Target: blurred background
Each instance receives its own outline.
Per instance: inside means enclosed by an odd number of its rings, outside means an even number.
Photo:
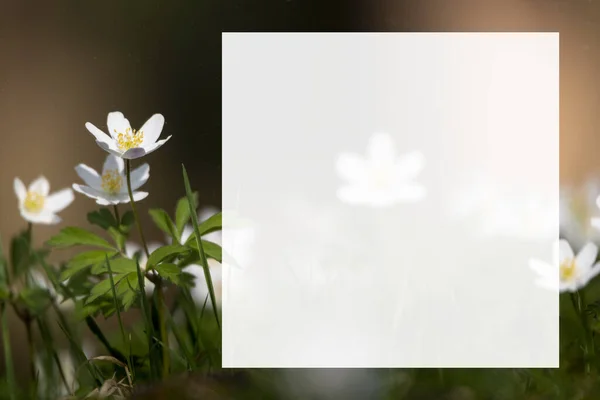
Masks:
[[[157,207],[173,212],[176,200],[184,194],[181,170],[182,162],[188,168],[193,188],[199,191],[201,206],[220,208],[221,162],[221,32],[266,31],[559,31],[561,46],[561,171],[561,184],[579,184],[600,170],[600,158],[597,149],[600,144],[599,122],[600,82],[596,79],[600,58],[600,2],[593,0],[414,0],[351,1],[343,0],[191,0],[175,2],[167,0],[43,1],[1,1],[0,23],[0,232],[3,248],[7,248],[10,238],[26,226],[18,212],[12,179],[19,176],[27,184],[42,173],[50,180],[52,191],[79,181],[73,167],[82,162],[98,170],[106,156],[83,125],[88,121],[105,129],[107,112],[122,111],[137,129],[154,113],[161,113],[167,118],[162,137],[174,136],[165,146],[142,160],[151,164],[151,178],[144,188],[151,195],[139,205],[143,211]],[[62,213],[65,225],[86,226],[85,213],[95,208],[94,201],[77,194],[75,203]],[[39,245],[59,230],[59,226],[34,228],[34,244]],[[147,218],[144,224],[151,239],[162,240],[162,235]],[[16,323],[13,332],[13,345],[17,347],[22,336],[20,324]],[[55,261],[68,256],[66,251],[54,256]],[[336,387],[344,387],[345,383],[338,380]]]

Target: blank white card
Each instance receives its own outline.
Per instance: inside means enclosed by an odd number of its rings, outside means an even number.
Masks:
[[[222,34],[223,112],[223,367],[558,367],[558,269],[551,256],[558,236],[559,33],[322,33]],[[544,271],[530,268],[533,259],[548,268]]]

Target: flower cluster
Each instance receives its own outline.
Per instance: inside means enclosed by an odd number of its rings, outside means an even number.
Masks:
[[[79,164],[75,169],[79,177],[84,181],[85,185],[73,184],[73,189],[82,194],[95,200],[100,205],[113,205],[130,202],[124,160],[136,159],[155,151],[171,138],[170,136],[162,140],[158,140],[164,125],[164,117],[160,114],[155,114],[137,131],[132,129],[128,120],[119,112],[110,112],[107,119],[107,126],[111,136],[107,135],[88,121],[85,126],[95,138],[98,145],[109,153],[104,163],[101,174],[92,168],[84,164]],[[23,218],[30,223],[39,224],[58,224],[62,219],[56,214],[70,205],[74,199],[73,192],[69,189],[65,189],[50,195],[50,183],[44,176],[40,176],[26,188],[23,182],[17,177],[14,181],[14,189],[19,201],[19,209]],[[148,192],[136,192],[149,178],[149,164],[144,164],[131,172],[130,179],[133,201],[140,201],[148,196]]]

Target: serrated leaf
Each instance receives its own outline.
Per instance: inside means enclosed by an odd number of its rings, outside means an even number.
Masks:
[[[205,240],[202,240],[202,245],[205,253],[207,257],[214,259],[220,263],[222,262],[222,247],[216,243]],[[198,245],[196,241],[194,241],[189,244],[196,250],[198,250]]]
[[[222,229],[222,213],[218,212],[203,222],[199,224],[199,230],[201,235],[203,236],[214,231],[218,231]]]
[[[51,238],[47,243],[47,245],[59,248],[63,248],[78,245],[87,245],[113,250],[114,248],[106,240],[91,232],[81,228],[73,227],[68,227],[61,230],[59,234]]]
[[[116,220],[114,216],[111,211],[106,208],[102,208],[98,210],[91,212],[87,214],[87,219],[91,224],[96,225],[106,230],[111,227],[117,227],[118,225]]]
[[[182,197],[177,203],[175,217],[176,225],[178,232],[182,232],[185,225],[189,220],[191,215],[190,210],[188,203],[187,197]],[[199,197],[198,192],[194,192],[192,195],[194,203],[194,209],[197,210],[199,203]]]
[[[39,314],[45,311],[50,304],[51,296],[47,289],[42,288],[38,287],[32,288],[26,288],[20,291],[19,298],[25,306],[29,309],[32,314]]]
[[[135,217],[134,213],[130,210],[126,212],[125,212],[121,219],[121,221],[120,223],[122,226],[129,227],[133,225],[135,221]]]
[[[172,282],[178,285],[181,283],[180,276],[182,271],[177,265],[170,263],[163,263],[156,266],[155,268],[159,273],[163,277],[168,279]]]
[[[170,236],[173,240],[178,242],[179,236],[177,229],[175,225],[169,216],[164,210],[160,209],[150,209],[149,213],[157,227]]]
[[[103,296],[111,291],[111,279],[105,279],[97,284],[91,289],[90,294],[86,300],[86,305],[90,303]],[[118,274],[114,276],[114,281],[116,285],[119,282],[129,274],[125,273],[123,274]]]
[[[107,255],[110,258],[114,257],[117,253],[113,251],[97,250],[92,250],[77,254],[67,264],[66,269],[63,270],[60,275],[60,280],[64,281],[70,278],[77,273],[88,267],[103,263]]]
[[[159,248],[150,254],[147,264],[150,267],[154,267],[162,261],[168,257],[180,254],[188,253],[189,249],[185,247],[180,245],[168,245]]]
[[[124,274],[136,271],[135,261],[131,259],[123,257],[119,257],[114,259],[110,260],[111,267],[113,273],[118,274]],[[108,271],[105,261],[101,263],[96,265],[92,269],[92,274],[97,275],[109,272]]]

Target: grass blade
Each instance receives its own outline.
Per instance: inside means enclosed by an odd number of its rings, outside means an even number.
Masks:
[[[145,287],[144,276],[140,268],[138,259],[136,262],[136,266],[140,295],[140,302],[149,349],[148,348],[149,354],[151,380],[155,380],[159,377],[157,367],[160,364],[160,359],[158,359],[158,364],[155,360],[154,334],[153,326],[150,314],[150,307],[145,292]]]
[[[124,348],[127,348],[127,339],[123,325],[120,311],[120,307],[117,295],[112,271],[108,257],[105,254],[105,258],[107,266],[108,273],[110,281],[113,298],[120,330],[121,332],[123,343]],[[131,360],[131,353],[129,353],[126,359],[127,364],[129,368],[129,371],[133,371]]]
[[[219,319],[217,303],[211,276],[205,252],[202,243],[197,214],[194,201],[193,193],[191,189],[187,172],[185,166],[182,164],[184,182],[193,226],[199,253],[201,263],[204,270],[205,279],[206,281],[215,317],[220,332],[221,328],[221,324]]]

